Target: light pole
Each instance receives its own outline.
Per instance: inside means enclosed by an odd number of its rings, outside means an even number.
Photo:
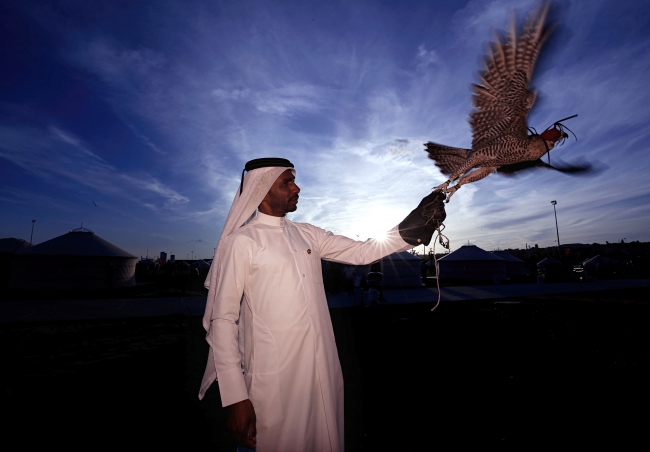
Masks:
[[[558,201],[554,200],[550,202],[553,206],[554,210],[555,221],[556,225],[557,245],[558,249],[558,253],[560,256],[561,258],[560,247],[559,232],[557,220],[556,207],[557,202]]]
[[[33,235],[34,225],[36,221],[35,219],[33,220],[32,221],[32,227],[30,239],[30,246],[32,245]]]

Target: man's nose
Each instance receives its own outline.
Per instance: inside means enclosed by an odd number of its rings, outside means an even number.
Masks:
[[[294,191],[296,194],[300,192],[300,190],[299,186],[294,183]]]

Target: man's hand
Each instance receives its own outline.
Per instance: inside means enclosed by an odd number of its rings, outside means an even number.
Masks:
[[[256,449],[256,416],[254,408],[250,400],[248,399],[230,405],[227,420],[227,427],[233,438],[238,445],[252,449]]]

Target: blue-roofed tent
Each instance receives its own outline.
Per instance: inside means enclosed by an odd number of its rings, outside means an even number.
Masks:
[[[88,229],[80,228],[32,247],[22,249],[11,256],[11,272],[9,287],[16,289],[93,289],[130,286],[135,285],[135,273],[136,257],[96,235]]]

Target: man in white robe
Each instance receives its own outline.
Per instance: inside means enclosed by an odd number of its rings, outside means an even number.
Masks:
[[[257,159],[246,164],[247,173],[235,198],[213,260],[213,266],[206,282],[209,292],[204,321],[210,353],[199,397],[203,396],[212,382],[218,378],[223,407],[229,406],[228,427],[239,447],[267,451],[344,451],[343,379],[323,285],[321,259],[356,265],[369,264],[388,254],[409,249],[421,243],[428,244],[434,231],[444,219],[443,195],[431,194],[399,225],[390,230],[385,239],[361,242],[332,234],[312,225],[288,221],[285,214],[296,210],[300,189],[295,183],[295,172],[291,163],[283,159]]]

